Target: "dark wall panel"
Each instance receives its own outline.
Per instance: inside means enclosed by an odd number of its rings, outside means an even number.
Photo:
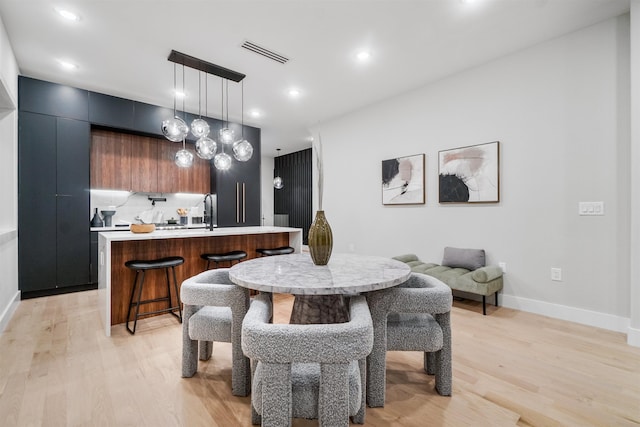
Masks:
[[[309,228],[313,219],[312,204],[312,148],[274,158],[274,178],[276,173],[280,175],[284,182],[284,186],[281,190],[274,189],[274,214],[287,214],[289,217],[289,226],[303,229],[303,244],[307,245]]]

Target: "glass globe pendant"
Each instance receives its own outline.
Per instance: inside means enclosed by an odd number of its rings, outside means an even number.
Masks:
[[[235,131],[229,128],[221,128],[219,132],[219,141],[225,144],[230,144],[234,142],[235,138]]]
[[[194,137],[198,138],[207,137],[210,132],[210,128],[207,122],[201,118],[197,118],[192,121],[191,126],[191,131]]]
[[[253,147],[248,141],[243,139],[243,140],[236,141],[233,145],[234,156],[238,161],[245,162],[252,158],[253,151]]]
[[[203,159],[208,160],[212,159],[216,153],[217,149],[217,145],[215,141],[210,138],[206,137],[202,137],[196,141],[195,146],[196,153],[199,157]]]
[[[231,167],[232,159],[229,155],[223,152],[223,153],[216,154],[214,158],[214,165],[216,169],[225,171],[229,169]]]
[[[273,183],[275,189],[281,189],[285,186],[284,185],[282,178],[279,176],[278,176],[274,178]]]
[[[185,168],[191,167],[193,163],[194,157],[192,153],[186,149],[185,145],[185,141],[183,139],[183,148],[177,151],[174,158],[175,163],[178,167]]]
[[[162,122],[161,127],[163,135],[169,140],[173,142],[179,142],[185,139],[188,133],[189,129],[187,125],[184,120],[176,116],[174,118],[165,120]]]

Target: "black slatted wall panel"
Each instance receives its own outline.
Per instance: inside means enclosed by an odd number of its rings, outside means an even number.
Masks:
[[[274,167],[274,178],[277,172],[282,178],[285,186],[280,190],[274,189],[274,214],[289,214],[289,227],[303,228],[303,244],[308,244],[308,234],[311,223],[313,219],[312,206],[312,148],[285,155],[280,156],[275,158]]]

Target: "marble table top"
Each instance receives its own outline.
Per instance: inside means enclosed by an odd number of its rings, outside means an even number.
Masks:
[[[352,294],[382,289],[398,285],[409,279],[411,272],[410,267],[403,262],[383,257],[336,253],[331,256],[329,263],[325,266],[316,266],[307,253],[256,258],[236,264],[229,271],[230,279],[237,285],[260,291],[301,295],[321,295]]]

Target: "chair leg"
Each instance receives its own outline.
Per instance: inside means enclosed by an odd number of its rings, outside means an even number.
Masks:
[[[144,281],[145,275],[145,271],[141,269],[140,281],[138,287],[138,294],[135,313],[134,320],[133,330],[132,331],[129,327],[129,322],[127,322],[127,328],[131,334],[135,334],[135,332],[139,315],[140,304]],[[136,279],[138,275],[139,274],[136,274]],[[135,290],[135,286],[134,284],[134,288]]]
[[[424,368],[425,372],[429,375],[435,375],[436,371],[436,354],[433,352],[425,352],[424,355]]]
[[[361,386],[361,405],[359,410],[356,415],[352,416],[352,422],[355,424],[364,424],[366,420],[366,358],[358,361],[360,374]]]
[[[205,361],[210,359],[212,352],[213,346],[213,342],[209,341],[199,341],[199,360]]]
[[[483,315],[486,315],[486,296],[483,295],[482,298],[482,303]]]
[[[452,356],[451,339],[450,312],[437,314],[434,317],[442,329],[443,335],[443,347],[435,353],[436,364],[435,381],[436,391],[443,396],[451,396],[452,392]]]
[[[132,334],[136,333],[129,328],[129,323],[131,316],[131,311],[133,307],[133,302],[136,288],[139,271],[137,269],[134,277],[133,286],[131,291],[130,298],[127,315],[127,320],[126,327],[128,331]]]
[[[171,267],[173,275],[174,287],[176,298],[178,311],[178,315],[175,315],[175,312],[170,312],[179,319],[182,324],[182,312],[180,304],[180,299],[176,276],[175,267]],[[169,292],[169,306],[171,307],[172,302],[171,301],[171,295]]]
[[[499,304],[498,303],[498,293],[496,290],[495,295],[495,305],[497,308]]]
[[[189,330],[189,319],[200,307],[185,304],[184,309],[184,317],[182,326],[183,330],[182,345],[182,377],[187,378],[191,377],[197,372],[198,358],[198,341],[190,339]]]
[[[374,319],[374,343],[372,351],[367,358],[366,363],[367,371],[366,400],[369,407],[384,407],[386,382],[386,316],[383,320]]]
[[[349,404],[348,379],[349,363],[321,364],[321,368],[318,410],[318,420],[320,426],[345,427],[349,427]]]

